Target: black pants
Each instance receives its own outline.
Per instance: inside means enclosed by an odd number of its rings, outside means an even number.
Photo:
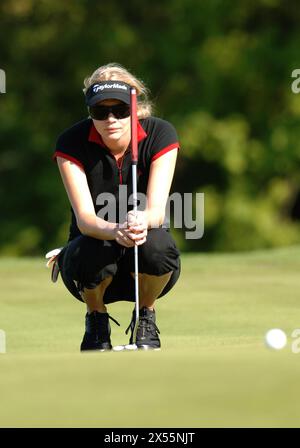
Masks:
[[[134,288],[134,280],[130,273],[134,271],[134,248],[126,248],[120,245],[113,240],[101,240],[86,236],[80,235],[68,243],[59,255],[58,262],[62,279],[67,288],[73,296],[82,301],[81,292],[85,288],[93,289],[107,277],[113,276],[113,280],[107,288],[103,299],[105,304],[121,301],[135,301]],[[172,271],[172,276],[159,297],[164,296],[174,285],[180,276],[180,255],[175,243],[169,231],[163,228],[149,229],[146,242],[138,248],[139,272],[157,276],[163,275]]]

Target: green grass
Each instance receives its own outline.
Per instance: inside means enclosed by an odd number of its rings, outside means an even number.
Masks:
[[[202,255],[192,254],[182,256],[182,275],[174,289],[156,305],[163,348],[160,352],[122,352],[82,354],[78,351],[84,328],[84,305],[73,299],[60,281],[55,285],[50,282],[50,272],[42,259],[0,259],[1,298],[0,303],[0,326],[7,334],[7,353],[0,355],[0,427],[242,427],[300,427],[299,401],[300,397],[300,355],[292,352],[292,330],[300,327],[300,247],[229,255]],[[132,307],[130,303],[117,303],[110,306],[109,311],[122,325],[120,329],[112,323],[113,345],[128,343],[124,331],[129,323]],[[263,338],[266,330],[275,327],[281,328],[288,334],[288,346],[280,351],[265,349]]]

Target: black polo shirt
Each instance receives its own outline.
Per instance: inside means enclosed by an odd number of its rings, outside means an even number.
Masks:
[[[130,148],[126,150],[125,154],[117,161],[114,156],[105,145],[92,120],[88,118],[77,123],[59,135],[53,159],[59,156],[71,161],[81,167],[85,172],[95,209],[96,215],[105,205],[99,205],[99,194],[104,193],[111,193],[116,199],[116,222],[119,222],[119,200],[124,201],[124,194],[120,195],[120,185],[126,185],[127,193],[127,201],[132,192],[132,177]],[[149,117],[138,121],[138,163],[137,170],[138,184],[137,188],[139,192],[146,194],[151,162],[155,160],[167,152],[179,147],[177,134],[172,124],[164,120],[154,117]],[[77,226],[74,212],[71,207],[72,218],[70,229],[69,241],[81,234]],[[133,209],[129,205],[128,210]]]

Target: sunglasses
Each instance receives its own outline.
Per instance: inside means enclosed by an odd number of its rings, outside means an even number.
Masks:
[[[98,120],[106,120],[108,117],[110,113],[112,113],[116,119],[121,119],[126,118],[130,116],[130,106],[126,104],[119,104],[115,105],[109,106],[104,106],[98,105],[89,107],[89,111],[91,118]]]

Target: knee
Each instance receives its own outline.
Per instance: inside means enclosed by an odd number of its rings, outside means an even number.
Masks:
[[[98,272],[100,268],[109,265],[115,264],[117,257],[116,250],[111,241],[100,240],[87,236],[82,235],[69,243],[66,254],[66,262],[70,269],[75,272],[82,271],[91,273]]]
[[[141,273],[145,273],[159,276],[175,270],[178,268],[179,260],[179,253],[174,242],[169,233],[160,229],[152,229],[148,234],[148,237],[146,243],[139,247],[139,253],[140,269]],[[157,230],[157,232],[153,231]]]
[[[82,239],[78,248],[79,249],[80,257],[85,263],[97,264],[101,260],[105,260],[108,264],[116,262],[117,255],[116,250],[111,241],[101,240],[87,236],[82,236]]]
[[[103,244],[104,241],[88,236],[84,235],[82,235],[77,245],[78,248],[81,255],[91,254],[96,253],[102,248]]]

